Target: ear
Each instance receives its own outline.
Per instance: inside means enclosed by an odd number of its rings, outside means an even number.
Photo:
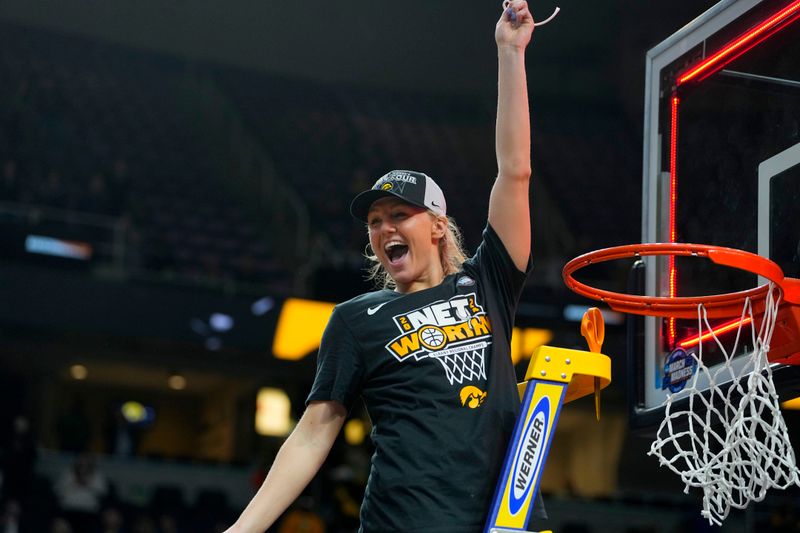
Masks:
[[[432,227],[432,238],[440,239],[444,237],[446,233],[448,225],[447,219],[443,217],[436,217],[433,222]]]

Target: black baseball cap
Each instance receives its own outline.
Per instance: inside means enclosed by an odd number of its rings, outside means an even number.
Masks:
[[[352,200],[350,207],[351,216],[366,223],[370,206],[377,200],[389,196],[393,196],[416,206],[428,209],[442,216],[446,215],[446,203],[443,192],[433,179],[424,173],[406,170],[392,170],[377,180],[371,189],[360,193]]]

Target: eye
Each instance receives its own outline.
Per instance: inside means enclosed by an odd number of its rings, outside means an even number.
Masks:
[[[376,217],[374,218],[368,219],[368,227],[373,228],[379,225],[380,223],[380,219]]]
[[[408,214],[406,211],[397,211],[392,214],[393,219],[397,220],[401,220],[405,218],[407,218]]]

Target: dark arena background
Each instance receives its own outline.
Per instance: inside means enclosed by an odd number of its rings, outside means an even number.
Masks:
[[[364,279],[365,229],[348,215],[348,200],[392,167],[424,170],[440,183],[473,251],[485,223],[489,192],[495,173],[496,48],[492,36],[501,1],[249,1],[1,0],[0,5],[0,444],[3,488],[0,533],[218,533],[230,525],[258,487],[284,438],[301,415],[314,374],[316,347],[332,306],[372,288]],[[544,1],[530,3],[537,19],[562,7],[556,20],[536,30],[527,57],[533,136],[532,216],[534,269],[520,303],[512,349],[520,379],[533,349],[542,343],[584,349],[579,318],[590,303],[566,290],[560,268],[571,258],[592,249],[641,241],[642,145],[645,53],[714,4],[710,1]],[[604,350],[613,360],[613,384],[604,391],[601,422],[596,422],[591,398],[568,405],[562,412],[541,487],[550,518],[547,527],[558,532],[797,531],[797,492],[773,491],[764,502],[733,514],[722,528],[711,528],[699,517],[697,494],[684,494],[679,480],[646,454],[650,440],[628,430],[625,316],[609,314]],[[368,415],[356,406],[321,472],[271,532],[355,532],[371,454]],[[596,283],[625,291],[626,264],[592,270]]]

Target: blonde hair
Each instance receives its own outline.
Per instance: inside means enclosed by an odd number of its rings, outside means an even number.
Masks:
[[[452,217],[439,215],[429,210],[427,212],[434,218],[446,218],[447,226],[444,234],[438,244],[439,254],[444,276],[456,273],[461,270],[462,265],[466,259],[466,255],[463,245],[463,237],[460,229]],[[371,249],[368,243],[365,252],[365,257],[369,263],[366,279],[374,282],[375,287],[381,289],[394,289],[396,285],[395,281],[384,268],[377,256]]]

